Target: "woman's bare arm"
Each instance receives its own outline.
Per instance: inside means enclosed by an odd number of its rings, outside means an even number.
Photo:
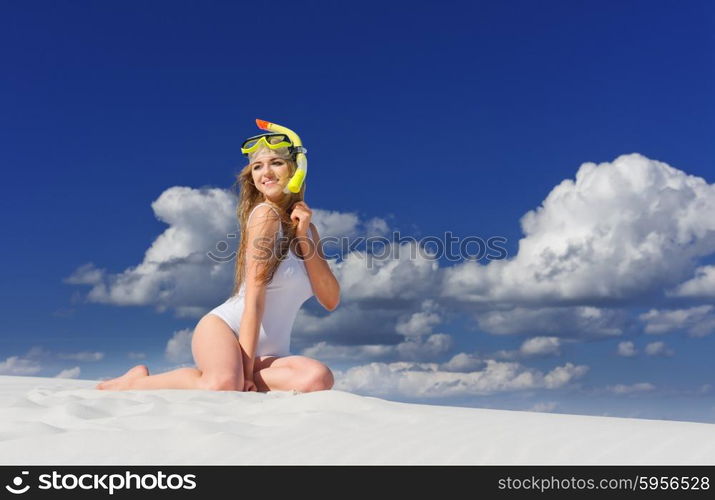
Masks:
[[[267,266],[275,248],[275,244],[280,224],[279,218],[269,206],[261,205],[255,209],[249,220],[245,234],[247,239],[244,312],[240,323],[239,342],[244,352],[244,377],[248,380],[253,380],[254,361],[257,348],[259,334],[265,306],[266,285],[258,282],[257,276]]]
[[[315,225],[311,221],[310,226],[312,237],[312,245],[303,238],[299,238],[299,243],[304,260],[305,266],[308,273],[313,291],[319,303],[326,309],[332,311],[336,309],[340,301],[340,287],[338,281],[335,277],[326,260],[320,242],[320,237]]]

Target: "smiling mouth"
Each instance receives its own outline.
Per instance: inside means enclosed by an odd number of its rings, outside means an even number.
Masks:
[[[277,184],[277,180],[270,180],[263,182],[263,185],[266,186]]]

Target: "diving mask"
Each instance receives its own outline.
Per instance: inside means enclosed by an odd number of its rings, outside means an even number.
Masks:
[[[273,150],[284,148],[289,148],[289,152],[293,154],[293,144],[289,137],[285,134],[269,133],[271,134],[260,134],[246,139],[242,145],[241,150],[242,154],[247,156],[251,153],[257,151],[259,147],[264,146]]]

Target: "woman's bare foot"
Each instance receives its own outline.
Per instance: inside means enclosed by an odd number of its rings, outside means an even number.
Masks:
[[[137,365],[130,369],[123,375],[119,377],[101,382],[94,388],[102,390],[126,390],[130,388],[131,381],[138,378],[149,376],[149,371],[146,365]]]

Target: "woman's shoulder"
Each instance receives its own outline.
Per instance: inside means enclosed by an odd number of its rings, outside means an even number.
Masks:
[[[247,222],[253,222],[253,219],[262,219],[264,220],[269,219],[275,221],[280,221],[281,219],[280,213],[278,211],[274,206],[270,204],[265,202],[261,202],[254,206],[250,212],[247,218]]]
[[[259,234],[270,237],[275,234],[281,236],[284,234],[281,219],[275,207],[270,204],[265,202],[261,202],[254,206],[247,218],[246,223],[246,230],[251,232],[255,231]]]
[[[263,213],[269,213],[269,209],[275,213],[276,215],[280,216],[279,212],[275,206],[267,202],[260,202],[254,206],[249,214],[249,218],[257,209],[261,211]],[[258,208],[260,207],[269,207],[267,208]]]

